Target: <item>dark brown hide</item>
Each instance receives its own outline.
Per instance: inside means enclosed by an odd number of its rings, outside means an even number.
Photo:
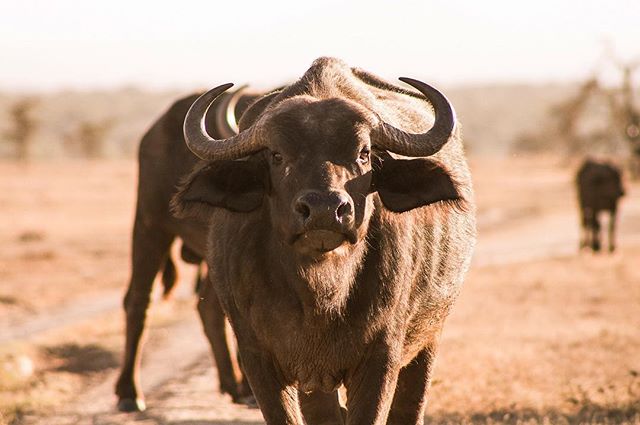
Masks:
[[[124,361],[116,387],[120,411],[144,410],[143,396],[138,382],[141,342],[152,284],[157,273],[162,269],[162,279],[166,296],[171,292],[177,276],[175,266],[169,255],[169,249],[174,239],[179,238],[183,241],[181,256],[188,263],[200,265],[204,257],[206,230],[205,223],[192,219],[177,219],[171,215],[169,204],[178,184],[199,161],[185,146],[182,126],[186,112],[198,95],[192,95],[176,102],[153,125],[142,138],[139,150],[139,174],[138,193],[133,234],[131,279],[124,301],[126,316],[126,339]],[[220,378],[220,388],[222,392],[230,394],[238,403],[251,394],[246,382],[237,382],[237,362],[230,354],[226,339],[224,315],[206,274],[198,279],[197,289],[200,297],[198,308],[205,333],[211,345]],[[221,136],[228,133],[229,128],[221,132],[218,108],[226,103],[230,94],[222,97],[213,105],[207,119],[207,128],[214,134]],[[240,116],[257,95],[240,96],[236,105],[236,114]]]
[[[422,95],[411,90],[401,89],[333,58],[321,58],[296,82],[268,101],[259,112],[248,111],[240,122],[241,138],[263,148],[241,161],[228,161],[235,148],[226,143],[223,158],[195,169],[174,199],[173,206],[178,216],[194,216],[209,223],[207,260],[212,282],[236,334],[246,374],[268,424],[304,424],[330,424],[422,424],[428,384],[442,326],[462,284],[476,238],[472,186],[458,131],[444,135],[446,142],[435,155],[425,158],[408,158],[387,152],[377,144],[381,121],[406,133],[421,134],[431,129],[435,115]],[[341,385],[347,386],[346,419],[342,416],[336,389]],[[197,136],[197,129],[185,128],[185,132],[199,137],[199,152],[209,152],[205,137]],[[236,195],[245,209],[231,208],[228,199]],[[232,174],[227,168],[235,162],[244,172]],[[409,134],[404,141],[416,139]]]

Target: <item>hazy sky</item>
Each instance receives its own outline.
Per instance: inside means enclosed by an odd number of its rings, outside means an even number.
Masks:
[[[79,89],[134,85],[152,88],[186,88],[214,86],[227,81],[267,86],[299,76],[317,56],[328,55],[340,57],[352,65],[362,67],[388,78],[411,76],[442,84],[490,82],[548,82],[580,79],[591,72],[603,51],[604,40],[608,40],[620,59],[640,58],[640,0],[611,0],[463,1],[455,0],[377,1],[231,0],[223,2],[212,0],[149,1],[133,0],[88,1],[78,0],[0,0],[0,90]]]

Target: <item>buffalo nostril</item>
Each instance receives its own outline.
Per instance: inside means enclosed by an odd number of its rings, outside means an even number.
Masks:
[[[311,214],[311,212],[310,208],[305,202],[299,201],[297,201],[295,207],[295,211],[300,214],[303,220],[307,220]]]
[[[297,217],[305,227],[314,228],[333,228],[337,225],[344,225],[350,223],[353,217],[353,205],[348,196],[338,192],[331,192],[309,191],[297,198],[293,206],[293,209]]]
[[[351,214],[351,205],[348,201],[343,201],[338,207],[336,211],[336,215],[339,220],[341,221],[343,220]]]

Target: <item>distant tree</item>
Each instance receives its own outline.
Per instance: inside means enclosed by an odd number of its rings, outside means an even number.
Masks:
[[[513,152],[538,153],[549,150],[552,144],[550,138],[543,135],[542,133],[538,134],[527,132],[518,135],[515,140],[512,147]]]
[[[632,177],[640,177],[640,108],[635,99],[638,93],[638,86],[634,84],[634,74],[640,70],[640,59],[626,62],[619,60],[613,52],[611,46],[606,46],[601,64],[612,64],[621,76],[620,82],[608,88],[597,80],[597,68],[588,79],[580,86],[576,95],[555,106],[551,111],[555,121],[558,134],[569,154],[590,152],[597,150],[612,152],[621,145],[616,146],[617,142],[627,144],[630,161],[630,169]],[[578,131],[579,124],[589,101],[598,98],[608,107],[608,125],[606,129],[591,130],[585,134]]]
[[[71,150],[72,154],[85,158],[101,158],[104,154],[104,143],[108,134],[111,130],[113,126],[113,120],[106,119],[98,122],[86,121],[81,122],[73,134],[66,136],[65,141],[66,148]]]
[[[584,136],[578,133],[578,124],[587,103],[600,89],[600,85],[596,77],[592,76],[579,86],[576,94],[563,102],[552,107],[550,111],[550,114],[554,122],[557,133],[562,143],[566,148],[569,154],[580,152],[585,150]]]
[[[611,108],[614,125],[623,139],[628,143],[631,154],[630,169],[632,177],[636,178],[640,177],[640,108],[635,101],[635,95],[637,95],[637,87],[633,83],[633,77],[635,72],[640,69],[640,59],[630,63],[625,63],[617,62],[617,66],[621,71],[623,75],[623,79],[621,87],[617,90],[612,90],[610,95],[611,101]]]
[[[33,116],[33,110],[38,102],[32,97],[24,97],[13,104],[9,110],[9,115],[12,122],[13,129],[8,134],[9,138],[14,142],[14,157],[19,160],[24,161],[28,160],[31,154],[33,137],[37,124]]]

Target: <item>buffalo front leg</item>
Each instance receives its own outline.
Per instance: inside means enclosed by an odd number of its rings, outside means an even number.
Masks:
[[[590,237],[591,221],[590,214],[589,210],[585,208],[581,210],[581,230],[580,245],[580,249],[586,248],[590,248],[591,243],[590,241]]]
[[[199,288],[199,294],[198,311],[201,319],[205,334],[210,344],[213,354],[218,372],[221,392],[229,394],[232,398],[234,402],[239,403],[244,399],[251,396],[250,388],[248,393],[244,393],[239,386],[236,375],[240,373],[240,365],[233,362],[236,356],[232,356],[229,344],[225,316],[212,284],[209,280],[208,274],[205,274],[198,286]]]
[[[435,357],[435,347],[425,347],[416,357],[413,361],[403,368],[400,372],[396,389],[387,425],[424,425],[424,414],[427,398],[427,392],[429,387],[433,361]]]
[[[337,391],[330,393],[325,393],[317,391],[307,394],[299,391],[299,400],[304,418],[307,424],[312,425],[342,425],[344,424]]]
[[[372,352],[370,356],[363,361],[349,377],[346,384],[347,390],[347,425],[382,425],[386,423],[398,377],[399,368],[397,359],[399,356],[393,354],[390,349],[385,347]]]
[[[139,384],[139,370],[141,343],[153,281],[161,266],[167,258],[168,252],[174,236],[164,231],[158,226],[145,222],[137,214],[134,226],[132,250],[132,273],[130,283],[124,299],[124,307],[126,315],[126,338],[123,364],[115,390],[118,400],[118,410],[123,411],[140,411],[145,409],[144,400]]]
[[[293,387],[283,383],[270,356],[249,350],[243,350],[241,343],[240,350],[246,374],[265,420],[268,425],[304,425],[299,405],[297,390]]]
[[[234,330],[237,336],[239,350],[245,373],[265,421],[269,425],[304,425],[300,408],[297,390],[292,386],[285,383],[270,354],[259,349],[257,340],[250,326],[246,325],[236,311],[231,317]]]
[[[591,241],[592,245],[593,252],[599,252],[601,248],[600,233],[600,222],[598,214],[596,211],[593,211],[592,222],[592,237]]]
[[[237,364],[240,366],[241,376],[239,387],[240,398],[239,403],[254,407],[256,406],[256,401],[246,376],[239,351],[236,348],[236,354]]]
[[[609,244],[608,249],[609,247],[609,252],[614,252],[616,247],[615,232],[617,215],[616,212],[616,208],[610,211],[609,219],[608,234]]]

